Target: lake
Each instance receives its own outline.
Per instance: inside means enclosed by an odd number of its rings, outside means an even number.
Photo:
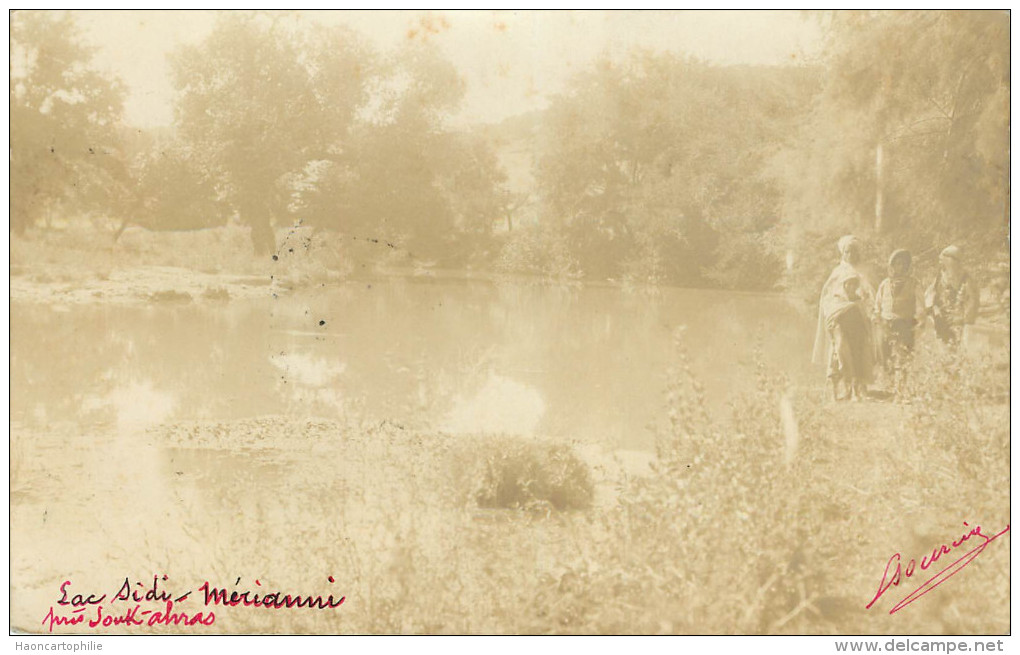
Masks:
[[[30,428],[68,422],[93,432],[130,433],[156,423],[210,419],[223,420],[273,414],[389,421],[451,433],[496,433],[562,438],[614,448],[645,451],[653,445],[651,428],[661,417],[667,368],[678,361],[672,335],[680,328],[693,370],[704,383],[709,404],[718,410],[753,377],[753,350],[757,340],[765,363],[790,374],[795,381],[809,380],[814,320],[807,307],[780,295],[666,288],[655,294],[594,286],[577,288],[411,278],[350,282],[341,286],[249,300],[115,304],[11,304],[11,420]]]

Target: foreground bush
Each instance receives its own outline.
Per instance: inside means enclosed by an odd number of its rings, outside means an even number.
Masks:
[[[592,479],[586,464],[578,458],[568,446],[531,440],[501,438],[485,444],[488,453],[477,471],[473,496],[480,508],[533,509],[550,507],[557,510],[585,509],[591,506],[594,490]]]
[[[1000,543],[947,585],[892,617],[887,611],[940,568],[890,591],[873,610],[864,609],[875,594],[890,556],[900,551],[906,560],[918,558],[965,532],[964,521],[985,526],[986,535],[1000,531],[1009,521],[1008,408],[1001,393],[989,393],[1005,384],[1003,365],[940,351],[915,365],[904,403],[825,403],[820,393],[791,386],[788,380],[757,365],[755,390],[733,399],[729,418],[710,415],[698,380],[692,375],[681,346],[677,365],[671,375],[667,395],[668,427],[659,433],[653,475],[622,481],[618,504],[593,518],[591,555],[572,566],[555,593],[551,629],[564,632],[599,632],[708,634],[789,633],[962,633],[1008,631],[1008,586],[996,581],[1008,569],[1009,549]]]

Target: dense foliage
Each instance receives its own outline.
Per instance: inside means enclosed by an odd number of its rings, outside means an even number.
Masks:
[[[768,245],[779,219],[781,198],[777,184],[767,176],[767,164],[800,120],[814,84],[815,72],[802,69],[735,67],[719,68],[672,56],[643,54],[616,65],[606,60],[576,80],[570,92],[554,101],[541,128],[547,132],[537,178],[544,206],[543,221],[561,227],[584,272],[600,277],[624,277],[641,283],[666,281],[697,285],[712,284],[748,288],[769,288],[782,272]]]
[[[123,87],[97,71],[70,14],[20,11],[12,19],[12,231],[51,225],[50,217],[100,216],[111,226],[139,225],[154,230],[192,230],[232,223],[247,227],[257,255],[276,254],[278,232],[298,223],[341,236],[393,244],[376,251],[380,262],[399,252],[406,264],[533,274],[558,280],[611,279],[633,284],[664,283],[746,289],[815,288],[834,258],[834,238],[851,230],[866,240],[877,263],[896,245],[914,249],[919,267],[930,266],[940,245],[963,242],[985,262],[1004,258],[1008,220],[1008,16],[1000,12],[827,12],[804,18],[824,22],[828,44],[818,61],[780,66],[719,66],[672,54],[641,52],[598,61],[577,75],[547,109],[492,125],[452,129],[448,120],[459,108],[466,87],[456,67],[428,40],[412,39],[391,52],[378,52],[351,30],[312,25],[290,13],[226,12],[206,39],[170,55],[175,97],[173,126],[140,137],[121,123]]]
[[[20,233],[38,221],[48,225],[51,216],[61,212],[84,214],[117,206],[125,200],[127,177],[116,129],[121,117],[124,90],[121,84],[98,71],[91,64],[93,49],[84,44],[71,16],[40,12],[18,13],[11,25],[11,71],[10,90],[11,132],[11,195],[10,230]]]
[[[896,247],[909,247],[915,254],[915,266],[931,268],[940,249],[953,242],[970,245],[970,259],[976,263],[1007,258],[1009,147],[1009,20],[1003,12],[966,11],[878,12],[833,12],[822,17],[828,23],[827,72],[809,118],[781,158],[785,231],[788,247],[801,260],[793,270],[793,287],[820,284],[823,269],[835,258],[834,242],[841,233],[854,232],[868,241],[873,261],[881,262]]]

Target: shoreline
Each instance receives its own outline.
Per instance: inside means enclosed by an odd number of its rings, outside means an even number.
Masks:
[[[48,268],[12,265],[9,280],[10,302],[42,304],[124,304],[246,300],[298,293],[316,288],[335,289],[354,283],[371,282],[433,284],[477,284],[568,289],[607,289],[652,296],[668,291],[764,298],[786,298],[798,303],[798,296],[788,291],[760,291],[654,284],[635,284],[612,280],[557,280],[534,274],[509,274],[459,269],[427,269],[376,267],[370,272],[359,272],[346,275],[327,269],[318,274],[296,271],[273,272],[274,264],[267,264],[263,274],[240,272],[207,272],[185,267],[156,265],[132,265],[114,268],[109,271],[76,274],[55,265]]]
[[[12,265],[9,280],[9,302],[66,307],[72,305],[185,305],[198,302],[215,306],[238,300],[268,300],[321,288],[328,292],[356,283],[468,284],[505,285],[571,290],[604,289],[653,297],[669,291],[742,297],[788,299],[794,305],[810,314],[814,308],[798,295],[789,291],[758,291],[664,285],[634,285],[612,280],[572,281],[562,282],[535,275],[509,274],[453,269],[376,268],[370,273],[344,275],[327,269],[320,276],[300,272],[259,274],[238,272],[205,272],[183,267],[149,265],[124,267],[85,276],[73,276],[62,271],[31,271],[29,267]],[[996,310],[983,301],[982,313],[971,329],[996,341],[1003,332],[1008,336],[1010,326],[1008,314],[996,321]]]

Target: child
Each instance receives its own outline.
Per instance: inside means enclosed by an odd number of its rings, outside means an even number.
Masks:
[[[936,279],[927,290],[925,301],[933,320],[936,336],[943,342],[950,345],[956,345],[961,341],[965,325],[974,323],[979,309],[979,289],[974,281],[963,268],[960,248],[956,246],[949,246],[942,251],[939,257],[940,270]]]
[[[901,249],[894,251],[889,260],[889,277],[883,280],[878,289],[875,305],[875,316],[880,328],[880,354],[887,373],[896,376],[902,373],[905,360],[913,350],[915,338],[915,330],[923,324],[924,311],[924,300],[922,292],[916,279],[909,275],[912,258],[909,251]]]
[[[844,278],[841,287],[834,290],[832,301],[833,310],[829,314],[826,322],[832,344],[832,351],[829,367],[829,376],[833,399],[839,400],[839,384],[842,380],[847,390],[846,398],[859,401],[864,399],[868,373],[871,369],[871,346],[869,323],[860,304],[861,279],[855,274]]]

